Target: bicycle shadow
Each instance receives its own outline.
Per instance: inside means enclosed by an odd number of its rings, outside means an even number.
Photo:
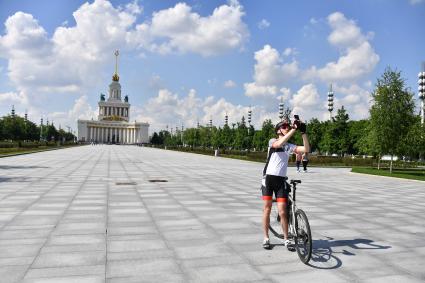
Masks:
[[[313,240],[313,247],[311,261],[307,264],[310,266],[317,269],[334,269],[338,268],[342,266],[342,260],[334,254],[339,254],[347,256],[355,256],[356,254],[345,249],[337,252],[332,249],[338,247],[343,247],[360,250],[374,249],[388,249],[392,246],[386,246],[375,244],[373,240],[360,238],[351,240],[334,240],[334,238],[326,237],[326,239]]]

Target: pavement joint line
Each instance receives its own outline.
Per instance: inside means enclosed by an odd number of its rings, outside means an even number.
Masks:
[[[208,227],[212,234],[215,234],[216,238],[220,239],[221,242],[228,248],[234,252],[236,252],[236,251],[233,247],[228,245],[223,239],[223,236],[217,233],[213,227],[207,222],[206,222],[199,218],[194,215],[194,213],[183,206],[184,210],[186,210],[193,218],[197,219],[207,227]],[[241,254],[240,257],[247,263],[256,271],[260,274],[262,274],[260,269],[256,268],[258,267],[252,263],[245,255]],[[180,201],[176,199],[173,195],[169,196],[177,202],[180,203]],[[270,277],[264,279],[272,280]],[[158,186],[161,186],[161,183],[159,183]],[[185,270],[184,266],[182,270]]]
[[[189,282],[189,281],[186,275],[183,271],[181,264],[177,259],[178,259],[177,255],[174,249],[171,248],[165,238],[161,233],[159,233],[158,237],[163,241],[168,250],[172,251],[174,259],[176,259],[176,263],[177,263],[181,271],[182,276],[186,278],[185,282]],[[137,188],[137,185],[131,185],[132,189],[139,199],[145,208],[146,207],[147,207],[144,200],[143,199],[140,195]],[[152,213],[148,210],[147,209],[147,213],[152,221],[153,224],[156,230],[159,232],[160,230],[153,217],[152,218]],[[118,158],[119,161],[121,166],[124,167],[122,160],[123,159]],[[128,179],[132,181],[134,180],[128,175],[127,171],[125,171]],[[104,279],[107,279],[106,275]]]
[[[64,210],[57,223],[61,222],[60,221],[66,213],[69,208],[74,200],[76,195],[84,188],[84,184],[85,184],[88,177],[99,160],[100,160],[103,155],[103,153],[102,153],[93,166],[89,173],[89,174],[87,174],[85,179],[71,200],[68,205]],[[21,279],[24,279],[28,272],[32,267],[37,259],[40,255],[40,252],[44,247],[51,237],[52,234],[54,230],[54,228],[48,235],[46,240],[42,246],[40,247],[39,251],[32,262],[28,267],[23,276]],[[75,172],[75,171],[80,168],[78,166],[76,169],[70,172],[67,176],[68,176]],[[89,160],[91,156],[90,156],[86,159]]]
[[[10,178],[0,183],[0,212],[0,226],[4,232],[0,245],[4,248],[0,262],[5,281],[13,277],[43,277],[53,282],[57,276],[74,280],[96,276],[97,280],[139,281],[159,278],[185,281],[254,280],[265,282],[279,282],[294,279],[307,282],[320,278],[329,282],[357,282],[393,279],[400,281],[424,281],[425,275],[421,264],[425,251],[423,220],[425,193],[420,183],[384,178],[373,178],[358,174],[347,174],[350,169],[314,168],[307,174],[296,174],[294,168],[288,168],[288,176],[301,179],[303,184],[298,206],[307,212],[312,228],[314,250],[317,246],[317,257],[310,262],[316,269],[302,264],[296,255],[279,246],[270,253],[265,253],[257,241],[262,239],[260,220],[262,204],[258,183],[262,164],[198,155],[153,150],[149,148],[115,146],[87,147],[0,159],[0,168],[5,167]],[[9,223],[10,218],[23,213],[38,191],[40,195],[49,189],[52,193],[39,199],[28,212]],[[114,183],[130,179],[138,185],[116,187]],[[147,179],[167,178],[170,183],[148,183]],[[14,252],[9,246],[19,246],[23,251]],[[38,169],[35,165],[50,167]],[[97,268],[93,271],[90,266],[95,264]],[[106,218],[106,229],[102,229]]]
[[[3,226],[0,230],[1,231],[3,231],[3,228],[13,221],[17,216],[21,215],[23,211],[24,211],[30,207],[35,203],[41,198],[48,193],[59,183],[60,183],[61,179],[58,179],[58,183],[57,181],[56,183],[51,185],[51,189],[40,195],[40,197],[39,197],[32,202],[21,212],[16,215]],[[23,187],[14,193],[20,192],[24,190],[25,188],[30,187],[33,183],[32,181],[29,185],[28,183],[25,187]],[[3,199],[8,197],[9,195],[13,194],[11,193],[8,195],[6,195]],[[46,176],[50,175],[52,173],[48,172],[50,173],[46,173]],[[72,173],[78,169],[80,169],[77,167]],[[67,165],[65,164],[62,168],[66,167]],[[42,169],[41,167],[40,170]]]

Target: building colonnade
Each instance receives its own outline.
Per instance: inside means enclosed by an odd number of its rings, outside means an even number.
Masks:
[[[124,117],[128,117],[128,108],[126,107],[119,107],[105,106],[101,106],[99,109],[99,114],[105,116],[112,116],[112,115]]]
[[[97,126],[91,127],[91,125],[88,129],[88,141],[103,143],[107,143],[111,142],[112,143],[131,144],[140,142],[139,138],[139,134],[140,130],[136,128],[127,128],[117,127],[113,128],[109,127],[95,127]]]

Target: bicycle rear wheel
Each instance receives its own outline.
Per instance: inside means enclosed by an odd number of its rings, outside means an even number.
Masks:
[[[284,237],[282,229],[281,220],[278,211],[277,205],[275,201],[273,201],[273,204],[270,216],[270,220],[269,229],[274,235],[275,236],[281,239],[284,239]]]
[[[303,263],[307,264],[311,258],[312,252],[312,240],[310,227],[307,216],[303,210],[299,209],[295,212],[296,220],[296,233],[295,244],[298,256]]]

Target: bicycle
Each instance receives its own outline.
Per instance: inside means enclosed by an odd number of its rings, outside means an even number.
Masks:
[[[289,188],[287,209],[288,221],[288,237],[294,241],[297,253],[301,261],[305,264],[307,264],[311,258],[312,252],[312,242],[311,231],[307,216],[304,211],[296,207],[296,186],[301,183],[301,180],[290,180],[290,184]],[[276,237],[284,239],[282,228],[280,221],[281,220],[278,212],[277,205],[274,205],[271,213],[269,229]],[[276,203],[276,198],[272,200]]]

